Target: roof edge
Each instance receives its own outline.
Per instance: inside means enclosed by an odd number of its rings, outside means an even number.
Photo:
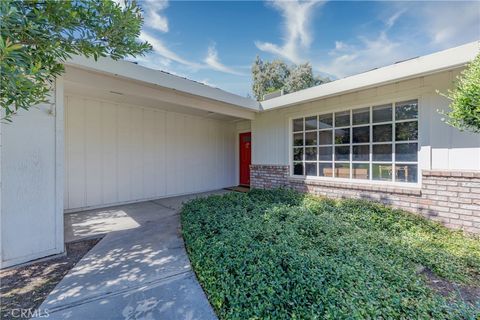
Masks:
[[[396,82],[449,70],[464,66],[473,60],[476,55],[480,53],[480,39],[473,42],[441,51],[400,62],[376,69],[306,89],[264,101],[261,102],[261,110],[266,111],[274,109],[290,107],[290,106],[309,102],[330,97],[391,83]]]
[[[116,60],[106,57],[100,58],[96,61],[93,59],[78,55],[74,55],[72,58],[66,61],[65,65],[108,74],[160,86],[166,88],[210,99],[222,102],[253,111],[260,111],[260,106],[259,102],[249,98],[241,96],[191,80],[162,71],[149,68],[124,60]]]

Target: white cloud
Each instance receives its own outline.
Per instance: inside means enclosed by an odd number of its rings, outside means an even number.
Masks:
[[[202,65],[182,58],[174,52],[167,48],[165,44],[159,39],[149,34],[142,30],[140,37],[143,40],[148,42],[152,45],[153,51],[153,56],[156,56],[156,60],[160,60],[163,65],[168,65],[172,61],[176,62],[193,69],[197,69],[202,67]]]
[[[389,7],[391,14],[385,19],[381,19],[384,23],[384,28],[375,34],[370,30],[368,35],[359,36],[351,40],[335,40],[334,48],[320,61],[313,61],[315,70],[337,77],[343,77],[391,64],[398,61],[441,50],[468,42],[480,39],[480,8],[478,3],[441,2],[437,3],[429,2],[402,2],[393,4]]]
[[[419,10],[412,10],[421,25],[430,37],[433,45],[437,45],[441,47],[450,47],[478,39],[480,39],[480,3],[476,1],[470,2],[447,2],[434,5],[434,4],[425,5],[421,6]]]
[[[386,28],[388,29],[392,28],[400,16],[404,14],[406,10],[407,9],[403,9],[401,10],[400,10],[395,13],[388,18],[385,24],[386,24]]]
[[[206,65],[210,67],[211,69],[235,75],[243,75],[243,73],[241,73],[221,63],[218,57],[218,53],[215,47],[215,45],[211,45],[208,49],[208,53],[207,56],[204,61]]]
[[[169,31],[169,26],[167,17],[164,15],[162,15],[162,11],[168,7],[168,0],[144,0],[142,3],[142,7],[144,11],[144,23],[146,27],[154,29],[165,33]]]
[[[309,27],[313,12],[313,7],[324,2],[317,1],[280,1],[270,2],[274,8],[281,12],[284,20],[284,42],[282,46],[268,42],[255,41],[257,48],[263,51],[268,52],[286,59],[294,63],[301,63],[304,59],[300,51],[308,49],[312,41],[311,31]]]
[[[162,41],[162,40],[142,30],[140,37],[143,41],[147,41],[152,45],[153,51],[152,53],[145,57],[138,57],[137,61],[143,65],[151,68],[171,70],[172,68],[172,61],[188,68],[192,71],[197,71],[201,69],[208,69],[235,75],[245,75],[245,74],[227,66],[222,64],[218,56],[218,52],[213,44],[208,49],[208,54],[202,63],[188,60],[181,57],[177,54],[169,49]]]
[[[389,38],[387,33],[395,24],[398,19],[404,12],[404,10],[396,12],[385,20],[385,27],[377,36],[373,37],[361,36],[356,39],[357,44],[351,44],[340,40],[335,41],[335,48],[328,53],[331,59],[328,63],[314,63],[314,66],[317,70],[336,77],[342,77],[366,71],[389,64],[398,60],[405,59],[409,53],[408,47],[399,51],[401,44]]]
[[[330,52],[333,59],[326,64],[315,64],[314,67],[319,71],[338,77],[343,77],[386,65],[398,60],[404,59],[409,55],[408,50],[399,50],[401,44],[390,39],[385,32],[381,32],[376,38],[368,38],[362,37],[358,39],[360,43],[359,45],[351,45],[343,44]]]
[[[145,57],[138,58],[139,62],[148,67],[159,69],[171,68],[172,61],[187,67],[193,70],[204,69],[209,69],[232,74],[239,75],[242,74],[226,66],[220,62],[215,46],[208,47],[208,54],[203,63],[199,63],[182,58],[176,53],[169,49],[165,43],[157,36],[142,30],[140,37],[143,40],[149,42],[152,46],[154,52]],[[143,0],[142,7],[144,11],[145,27],[166,33],[169,31],[168,20],[166,16],[162,15],[162,11],[168,7],[168,0]]]

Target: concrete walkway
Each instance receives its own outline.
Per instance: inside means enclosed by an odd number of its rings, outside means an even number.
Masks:
[[[106,233],[105,237],[74,267],[56,287],[40,307],[41,312],[48,313],[50,319],[217,319],[191,268],[180,233],[180,223],[179,210],[183,202],[194,197],[208,195],[200,194],[151,201],[66,215],[66,239],[75,240]]]

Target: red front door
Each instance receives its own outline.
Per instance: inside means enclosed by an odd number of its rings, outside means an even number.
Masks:
[[[244,185],[249,186],[250,184],[250,175],[251,153],[251,132],[241,133],[239,136],[240,142],[239,146],[240,148],[239,152],[240,158],[240,185]]]

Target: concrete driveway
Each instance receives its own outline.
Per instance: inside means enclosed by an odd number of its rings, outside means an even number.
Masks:
[[[212,193],[205,193],[164,199],[89,211],[66,215],[65,234],[69,241],[106,234],[104,238],[74,267],[56,287],[40,307],[41,312],[49,314],[50,319],[217,319],[191,268],[180,232],[180,222],[179,211],[183,202],[195,197],[208,195]],[[219,191],[214,193],[223,193],[226,191]]]

